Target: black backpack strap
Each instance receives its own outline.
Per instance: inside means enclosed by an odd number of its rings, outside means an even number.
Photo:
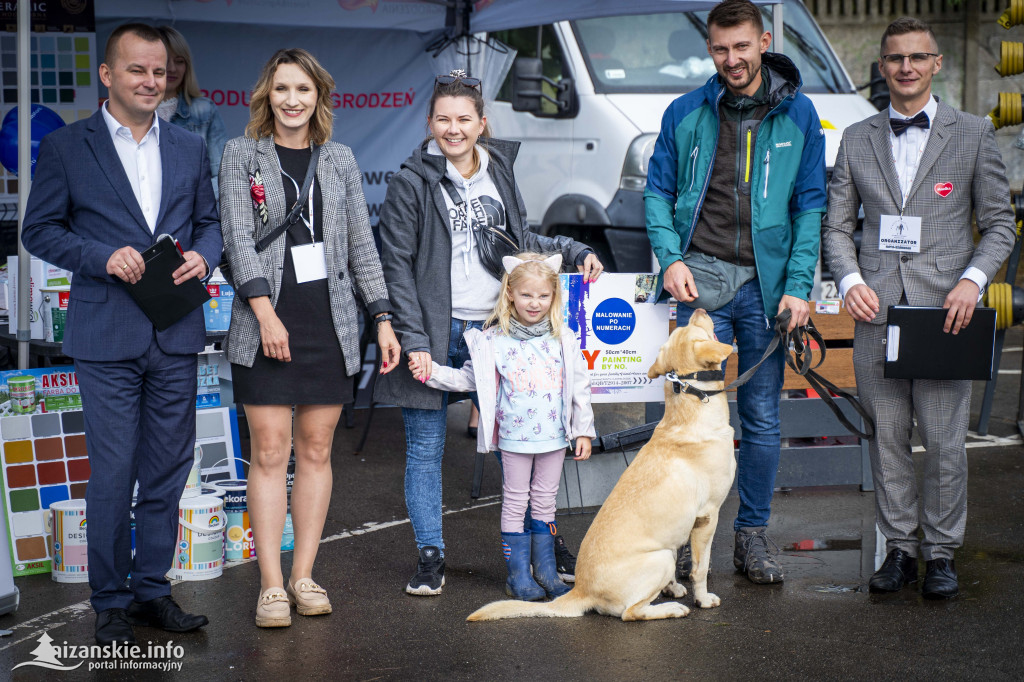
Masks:
[[[310,193],[315,176],[322,147],[314,144],[311,157],[303,184],[294,204],[280,225],[256,243],[255,248],[256,254],[263,251],[300,218],[302,209]]]

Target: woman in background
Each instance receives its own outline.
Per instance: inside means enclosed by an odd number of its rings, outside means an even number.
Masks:
[[[203,137],[206,142],[215,196],[219,195],[218,178],[223,151],[227,138],[224,124],[216,106],[209,98],[201,96],[188,43],[180,32],[170,26],[161,26],[157,28],[168,52],[168,62],[166,76],[167,83],[163,101],[158,107],[157,114],[162,119]]]

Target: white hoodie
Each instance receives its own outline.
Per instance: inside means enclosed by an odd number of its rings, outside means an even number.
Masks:
[[[481,264],[478,249],[470,226],[471,222],[507,230],[506,211],[497,189],[488,172],[489,158],[485,148],[476,145],[481,165],[478,170],[470,179],[463,178],[450,161],[446,161],[446,174],[459,192],[461,202],[457,205],[442,187],[441,192],[449,212],[449,224],[452,240],[451,280],[452,302],[452,317],[464,320],[486,320],[492,312],[500,293],[500,281],[494,278]],[[427,153],[441,156],[441,150],[433,139],[428,145]]]

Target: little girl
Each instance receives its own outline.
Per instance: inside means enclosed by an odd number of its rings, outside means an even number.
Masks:
[[[505,272],[497,304],[483,331],[470,329],[464,335],[472,359],[459,370],[433,363],[429,366],[409,363],[414,377],[437,389],[466,392],[476,390],[479,398],[478,450],[484,453],[500,449],[503,469],[502,546],[508,569],[506,592],[514,598],[530,601],[566,593],[570,589],[559,577],[554,556],[555,504],[566,446],[575,439],[575,460],[585,460],[591,455],[591,439],[595,436],[588,373],[574,334],[562,326],[559,275],[561,255],[547,257],[529,252],[503,258]],[[529,530],[523,526],[528,503],[533,513]]]

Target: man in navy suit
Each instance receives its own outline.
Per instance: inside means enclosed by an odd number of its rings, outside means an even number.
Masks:
[[[165,91],[167,54],[158,32],[145,24],[125,24],[112,32],[99,73],[110,98],[94,115],[48,135],[42,142],[23,227],[23,242],[32,255],[74,272],[63,349],[74,360],[82,397],[91,476],[87,491],[89,574],[98,643],[134,642],[132,624],[150,625],[174,632],[192,631],[208,623],[206,616],[187,614],[171,598],[166,576],[175,552],[178,504],[193,460],[197,356],[205,344],[204,315],[198,308],[164,331],[158,331],[130,296],[124,284],[137,282],[146,269],[141,253],[165,233],[178,239],[187,262],[174,273],[175,283],[206,276],[219,262],[223,244],[203,138],[159,121],[155,111]],[[129,517],[135,481],[140,486],[136,506],[136,556],[131,558]]]

